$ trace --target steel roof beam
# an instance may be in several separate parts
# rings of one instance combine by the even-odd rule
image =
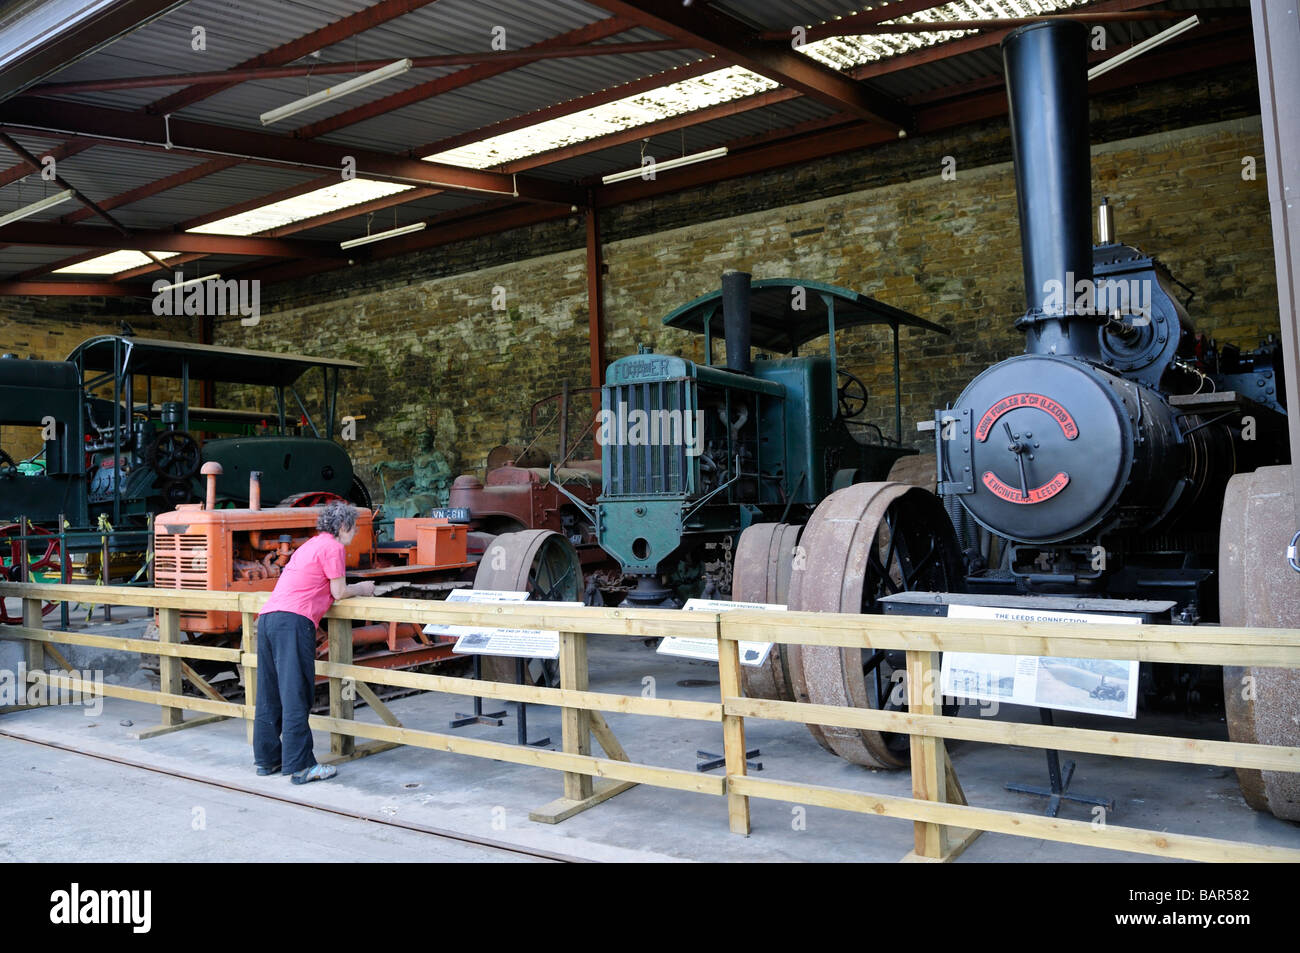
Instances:
[[[166,230],[127,230],[124,234],[115,229],[30,221],[16,222],[0,227],[0,240],[8,244],[84,248],[105,248],[117,250],[195,252],[247,256],[290,257],[346,257],[335,242],[183,233]]]
[[[94,137],[109,141],[118,139],[170,150],[323,170],[339,170],[340,177],[346,160],[355,160],[355,175],[473,193],[487,193],[532,201],[571,205],[581,204],[585,198],[583,191],[560,183],[440,164],[348,146],[317,142],[175,118],[171,120],[168,137],[159,118],[94,106],[22,96],[0,105],[0,124],[65,132],[73,136]]]
[[[674,0],[593,0],[596,5],[665,34],[690,43],[723,59],[799,91],[839,111],[844,111],[870,122],[898,130],[911,128],[913,121],[912,113],[904,104],[794,50],[788,40],[773,43],[764,41],[744,23],[715,9],[699,6],[685,6]]]

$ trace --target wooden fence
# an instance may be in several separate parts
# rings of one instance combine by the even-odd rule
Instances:
[[[726,797],[731,831],[750,833],[750,798],[766,798],[914,821],[914,848],[905,860],[950,861],[984,831],[1176,858],[1199,860],[1300,861],[1300,850],[970,806],[945,751],[944,738],[1259,770],[1300,771],[1300,748],[1214,741],[944,716],[937,696],[939,653],[949,651],[1246,666],[1300,667],[1300,630],[1134,625],[1067,626],[906,616],[861,616],[813,613],[705,612],[554,607],[546,603],[482,604],[355,597],[335,604],[328,614],[329,656],[315,667],[329,682],[330,714],[311,717],[311,727],[330,733],[332,760],[344,760],[406,745],[557,770],[563,774],[563,796],[531,813],[532,820],[555,824],[638,784]],[[0,583],[0,596],[22,598],[24,625],[0,627],[0,639],[20,641],[31,678],[49,688],[153,703],[163,711],[160,725],[137,733],[145,738],[226,718],[247,718],[250,737],[255,705],[255,615],[268,594]],[[559,630],[561,688],[546,688],[353,665],[351,621],[439,623]],[[746,774],[745,721],[748,717],[910,734],[912,797],[874,794],[792,781],[750,777]],[[884,711],[746,698],[742,692],[739,640],[906,651],[908,712]],[[720,697],[709,702],[639,697],[588,690],[588,636],[658,637],[670,635],[718,640]],[[375,685],[555,706],[562,712],[562,750],[556,751],[404,727],[372,689]],[[721,723],[726,764],[725,777],[631,761],[602,715],[611,712]],[[151,607],[158,610],[159,641],[44,629],[41,600]],[[160,656],[159,691],[82,682],[55,645],[77,645]],[[183,641],[180,612],[211,610],[242,612],[243,632],[240,647],[201,646]],[[187,659],[226,661],[244,666],[246,703],[228,702],[189,666]],[[352,715],[356,696],[366,701],[384,723],[357,722]],[[201,696],[182,694],[182,681],[194,683]],[[45,672],[47,656],[65,671]],[[604,756],[593,754],[593,737]]]

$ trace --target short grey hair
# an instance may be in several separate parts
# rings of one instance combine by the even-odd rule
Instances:
[[[334,502],[325,506],[317,519],[317,529],[337,536],[339,532],[355,527],[358,517],[358,513],[355,507],[345,502]]]

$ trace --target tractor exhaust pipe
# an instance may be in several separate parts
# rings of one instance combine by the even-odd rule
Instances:
[[[726,365],[729,370],[747,375],[752,373],[751,347],[750,274],[735,270],[727,270],[722,277],[722,300],[726,354]]]
[[[1016,29],[1002,41],[1017,192],[1027,312],[1016,324],[1026,335],[1026,351],[1032,353],[1099,357],[1096,315],[1076,313],[1077,288],[1092,287],[1091,180],[1087,90],[1087,26],[1077,21],[1044,21]]]
[[[203,464],[200,472],[206,479],[206,501],[205,510],[210,511],[215,510],[217,493],[216,486],[217,479],[223,472],[222,466],[213,460]]]
[[[249,509],[253,511],[259,511],[261,508],[261,471],[250,471],[249,496]]]

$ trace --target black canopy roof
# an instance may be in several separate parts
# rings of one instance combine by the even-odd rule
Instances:
[[[105,335],[88,339],[80,344],[69,356],[68,360],[80,363],[85,371],[115,371],[120,358],[124,373],[166,378],[181,378],[183,363],[188,362],[190,380],[277,386],[290,386],[307,371],[315,368],[360,369],[362,365],[351,360],[323,358],[130,336]],[[115,344],[120,346],[119,357],[115,355]]]
[[[751,343],[755,348],[777,353],[789,353],[806,343],[828,333],[827,301],[833,301],[836,331],[869,324],[884,324],[893,327],[916,327],[948,335],[948,329],[849,289],[807,279],[787,278],[771,278],[752,281],[750,298],[752,326]],[[665,325],[703,334],[706,320],[710,322],[710,335],[723,339],[722,291],[717,290],[679,307],[662,320]],[[795,286],[805,289],[804,310],[792,311]]]

